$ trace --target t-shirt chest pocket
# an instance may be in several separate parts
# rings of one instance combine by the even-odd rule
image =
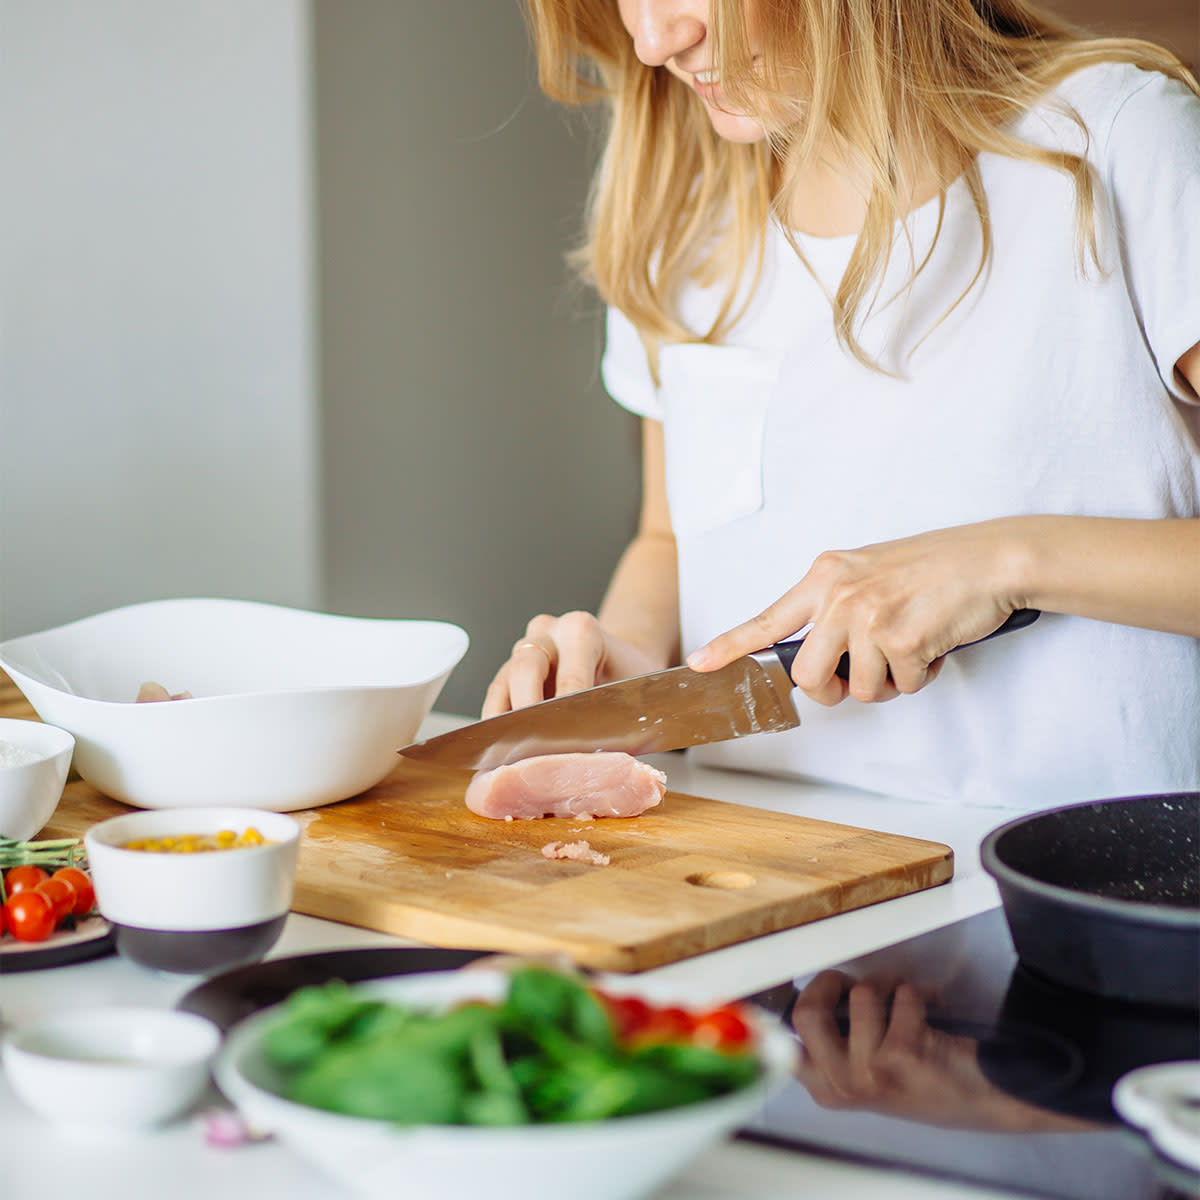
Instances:
[[[783,356],[746,348],[687,344],[664,347],[660,354],[660,386],[665,442],[667,491],[674,531],[680,535],[703,533],[759,511],[763,503],[763,446],[766,412],[780,369]]]

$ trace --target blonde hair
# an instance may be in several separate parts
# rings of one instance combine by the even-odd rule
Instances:
[[[671,342],[720,342],[736,322],[753,289],[739,291],[750,267],[758,279],[766,225],[773,212],[786,211],[789,183],[784,162],[803,161],[828,137],[851,149],[867,170],[866,216],[831,305],[838,339],[861,362],[876,367],[857,339],[859,324],[874,302],[905,208],[899,171],[907,150],[937,172],[940,205],[951,180],[962,177],[981,223],[982,249],[975,280],[983,272],[992,253],[990,222],[977,157],[982,151],[1037,163],[1066,173],[1074,181],[1079,255],[1095,259],[1095,188],[1084,156],[1027,145],[1007,131],[1009,123],[1069,75],[1086,66],[1115,60],[1162,72],[1200,93],[1194,78],[1176,56],[1146,41],[1093,37],[1019,0],[749,0],[754,37],[746,25],[747,0],[713,0],[709,29],[724,93],[737,108],[769,115],[767,140],[741,145],[717,136],[692,88],[663,69],[639,62],[614,0],[525,0],[543,89],[551,98],[572,106],[602,101],[608,108],[607,137],[589,201],[585,241],[572,257],[585,277],[638,327],[654,362],[658,345]],[[687,329],[677,305],[686,285],[725,283],[724,300],[710,329]]]

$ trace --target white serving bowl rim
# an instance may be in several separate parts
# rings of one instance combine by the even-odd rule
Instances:
[[[455,623],[439,619],[368,617],[322,612],[284,605],[222,597],[178,597],[124,605],[0,642],[0,667],[17,681],[29,680],[45,688],[90,704],[125,708],[133,705],[138,713],[167,712],[182,701],[135,704],[135,696],[127,700],[91,695],[72,686],[52,667],[31,662],[28,653],[80,632],[97,629],[142,615],[195,613],[207,610],[252,618],[273,617],[298,624],[307,623],[333,628],[368,630],[374,633],[436,631],[447,638],[446,656],[439,665],[414,674],[372,681],[306,682],[289,686],[250,687],[187,697],[187,705],[215,705],[290,694],[378,691],[422,686],[433,681],[460,662],[470,643],[466,631]]]

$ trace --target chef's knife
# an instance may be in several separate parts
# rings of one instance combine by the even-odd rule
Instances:
[[[404,748],[399,752],[407,758],[478,770],[497,767],[539,754],[615,750],[640,755],[677,749],[797,727],[800,721],[791,699],[794,686],[789,670],[804,637],[781,642],[710,672],[697,672],[685,667],[676,667],[594,687],[477,722]],[[1040,614],[1036,609],[1015,610],[1000,627],[979,642],[1031,624]],[[836,674],[848,679],[849,658],[843,654]]]

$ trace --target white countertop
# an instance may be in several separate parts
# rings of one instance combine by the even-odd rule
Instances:
[[[946,885],[716,951],[639,975],[649,994],[700,1003],[733,998],[776,983],[786,974],[806,974],[997,906],[997,889],[979,865],[978,846],[985,833],[1015,815],[1003,810],[964,809],[899,801],[871,794],[696,767],[673,755],[651,760],[667,769],[673,790],[943,842],[955,851],[955,877]],[[67,1179],[91,1196],[139,1200],[286,1196],[293,1200],[339,1200],[345,1193],[272,1141],[225,1150],[206,1146],[201,1118],[195,1114],[153,1134],[95,1140],[67,1133],[26,1111],[0,1076],[0,1171],[7,1196],[40,1194]],[[655,1198],[659,1200],[764,1200],[835,1195],[841,1200],[963,1200],[1016,1195],[740,1142],[730,1142],[709,1151]],[[171,1007],[200,980],[150,971],[113,956],[79,964],[5,975],[0,981],[0,1017],[11,1026],[47,1011],[121,1003]],[[271,957],[346,947],[411,945],[388,935],[292,914]],[[455,719],[433,716],[422,734],[438,733]]]

